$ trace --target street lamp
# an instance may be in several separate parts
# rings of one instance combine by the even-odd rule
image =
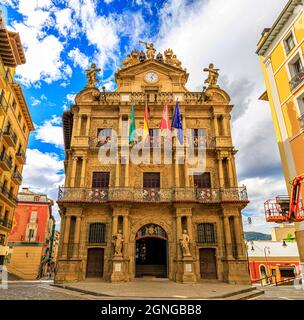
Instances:
[[[284,248],[287,247],[287,244],[285,240],[283,240],[282,245]]]

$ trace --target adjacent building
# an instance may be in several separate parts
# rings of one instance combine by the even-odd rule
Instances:
[[[55,226],[55,220],[52,214],[53,201],[48,198],[47,195],[33,192],[24,187],[18,195],[18,205],[15,210],[12,229],[8,239],[8,244],[11,250],[6,265],[9,272],[23,279],[33,280],[41,277],[48,276],[54,265],[54,248],[58,239],[58,233],[56,239]]]
[[[25,155],[29,134],[34,128],[28,108],[20,85],[14,81],[15,68],[20,65],[25,63],[25,57],[21,41],[18,33],[7,30],[0,11],[0,266],[4,263],[9,251],[9,247],[7,245],[8,235],[12,227],[13,215],[17,202],[17,195],[19,187],[22,181],[22,170],[26,160]]]
[[[171,49],[156,55],[153,44],[146,44],[147,52],[133,50],[125,59],[115,75],[117,89],[113,92],[103,92],[96,87],[98,69],[94,65],[87,71],[88,85],[75,97],[75,104],[63,114],[65,153],[65,185],[60,188],[58,202],[62,221],[60,242],[55,282],[78,281],[88,278],[97,278],[109,281],[132,281],[135,277],[151,276],[168,278],[180,282],[195,282],[206,279],[213,279],[233,283],[250,283],[246,250],[243,238],[241,211],[248,203],[246,188],[238,186],[235,159],[236,151],[232,142],[230,119],[232,108],[229,95],[218,86],[217,81],[220,72],[211,65],[203,71],[209,72],[203,92],[190,92],[186,87],[189,75]],[[175,109],[175,119],[184,130],[181,142],[174,138],[173,145],[186,145],[187,128],[191,134],[188,143],[194,145],[193,160],[198,158],[198,142],[202,131],[205,150],[205,167],[201,168],[187,162],[181,163],[177,149],[172,151],[173,162],[144,162],[134,163],[129,155],[134,149],[133,141],[123,132],[132,132],[133,127],[144,129],[143,134],[148,131],[149,143],[142,139],[144,147],[137,155],[141,156],[146,147],[154,146],[148,153],[152,158],[156,148],[160,148],[162,157],[168,141],[160,139],[159,129],[162,118],[165,128],[167,123],[165,103],[167,104],[170,123]],[[118,141],[117,147],[118,161],[107,164],[102,160],[104,149],[116,145],[116,136]],[[180,117],[175,106],[178,100]]]
[[[266,92],[260,98],[269,102],[284,173],[287,189],[290,196],[291,186],[290,182],[297,176],[304,175],[304,71],[303,67],[304,63],[303,57],[304,49],[304,36],[303,27],[304,19],[303,0],[290,0],[270,29],[265,29],[262,34],[262,37],[258,45],[257,54],[260,56],[266,88]],[[302,267],[304,275],[304,222],[300,223],[296,223],[296,235]],[[304,216],[303,200],[300,209]],[[304,199],[304,187],[302,193],[302,199]]]
[[[291,278],[298,276],[300,272],[300,260],[296,242],[268,241],[251,241],[247,243],[248,249],[248,255],[251,279],[253,283],[264,285],[270,282],[277,282],[278,283]]]

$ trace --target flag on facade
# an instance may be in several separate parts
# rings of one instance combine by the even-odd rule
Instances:
[[[165,104],[163,112],[163,116],[160,125],[160,130],[166,130],[167,139],[171,139],[171,128],[169,120],[168,112],[168,108],[167,104]]]
[[[180,112],[179,105],[178,101],[176,101],[176,105],[175,107],[173,116],[171,126],[173,128],[178,129],[178,136],[177,134],[180,144],[183,144],[183,130],[181,117]]]
[[[132,107],[130,120],[129,135],[129,144],[133,142],[134,142],[135,132],[136,131],[135,124],[135,115],[134,106],[134,102],[132,102]]]
[[[147,137],[149,136],[149,132],[148,115],[148,108],[147,103],[146,101],[144,116],[144,121],[143,136],[143,140],[145,144],[147,141]]]

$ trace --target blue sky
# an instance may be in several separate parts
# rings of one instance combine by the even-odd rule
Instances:
[[[138,40],[153,41],[158,51],[172,48],[189,72],[188,89],[195,91],[201,90],[205,76],[201,70],[211,62],[220,68],[220,84],[230,95],[235,106],[232,115],[232,121],[234,144],[239,151],[237,155],[237,167],[240,184],[246,184],[251,202],[245,213],[252,216],[253,224],[249,225],[245,222],[245,230],[268,232],[271,225],[266,225],[262,209],[264,201],[278,194],[286,193],[278,151],[268,105],[257,99],[265,89],[258,57],[254,54],[262,29],[271,25],[286,3],[286,0],[256,0],[253,7],[251,0],[198,0],[194,1],[170,0],[147,1],[143,0],[124,1],[120,0],[71,0],[67,1],[51,0],[2,0],[2,9],[5,15],[8,28],[19,32],[25,49],[27,64],[18,67],[16,77],[23,86],[25,96],[37,131],[31,134],[27,154],[28,160],[24,170],[24,186],[29,186],[35,191],[47,192],[56,201],[58,185],[63,183],[63,162],[64,156],[62,139],[61,116],[63,111],[69,108],[75,94],[83,89],[86,80],[84,71],[93,61],[103,70],[100,74],[100,86],[105,85],[108,91],[115,89],[114,74],[124,57],[134,48],[141,48]],[[58,219],[57,206],[53,209]]]

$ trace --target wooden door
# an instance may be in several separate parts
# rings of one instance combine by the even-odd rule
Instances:
[[[200,266],[201,278],[204,279],[217,279],[216,262],[216,253],[215,249],[211,248],[203,248],[199,250],[200,256]]]
[[[104,249],[100,248],[92,248],[88,250],[87,264],[86,277],[89,278],[99,278],[103,276],[104,255]]]

